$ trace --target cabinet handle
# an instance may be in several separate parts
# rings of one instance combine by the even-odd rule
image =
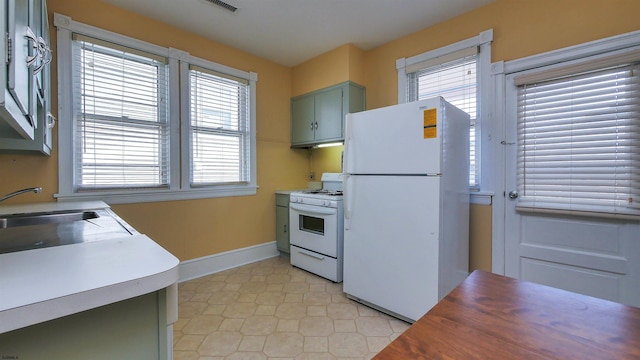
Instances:
[[[287,226],[288,225],[284,224],[284,232],[287,233]]]
[[[47,65],[52,61],[52,50],[46,42],[44,38],[38,36],[27,26],[25,33],[25,37],[29,40],[33,42],[32,46],[35,54],[32,56],[27,56],[26,62],[28,67],[35,66],[34,71],[34,75],[36,75]]]
[[[319,129],[318,128],[318,122],[315,122],[315,130]]]
[[[32,56],[27,56],[26,61],[28,67],[30,67],[37,61],[40,56],[39,47],[38,42],[39,44],[38,38],[32,30],[28,27],[27,26],[25,33],[25,37],[34,44],[32,46],[36,53]]]
[[[52,129],[55,125],[56,121],[56,118],[49,112],[48,112],[46,117],[47,119],[47,125],[46,125],[48,129]]]
[[[314,122],[311,122],[310,126],[310,130],[313,131],[314,129]]]

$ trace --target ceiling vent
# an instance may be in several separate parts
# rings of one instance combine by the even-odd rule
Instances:
[[[206,2],[211,4],[216,5],[225,9],[231,12],[235,12],[239,9],[223,1],[219,0],[203,0]]]

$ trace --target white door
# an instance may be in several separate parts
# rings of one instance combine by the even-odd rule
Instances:
[[[512,77],[507,77],[506,86],[506,137],[505,198],[505,275],[516,278],[635,306],[640,306],[640,227],[639,222],[582,216],[565,212],[526,212],[518,210],[517,175],[518,138],[517,133],[516,94]]]
[[[344,207],[345,213],[344,258],[344,291],[350,295],[414,321],[423,315],[438,301],[439,251],[439,177],[431,176],[364,176],[354,175],[344,177],[345,185]]]

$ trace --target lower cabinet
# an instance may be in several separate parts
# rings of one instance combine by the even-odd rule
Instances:
[[[172,328],[167,323],[166,289],[158,291],[42,323],[5,333],[0,335],[0,359],[90,359],[94,360],[131,359],[144,359],[155,360],[173,358],[169,351],[170,332]]]
[[[276,194],[276,241],[277,249],[282,253],[290,254],[289,224],[289,201],[290,197],[289,194]]]

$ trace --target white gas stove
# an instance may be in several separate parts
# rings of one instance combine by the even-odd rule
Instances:
[[[343,256],[343,216],[342,193],[342,173],[326,173],[322,175],[323,189],[319,190],[307,190],[300,192],[295,192],[290,195],[290,224],[291,264],[308,271],[336,282],[342,282]]]

